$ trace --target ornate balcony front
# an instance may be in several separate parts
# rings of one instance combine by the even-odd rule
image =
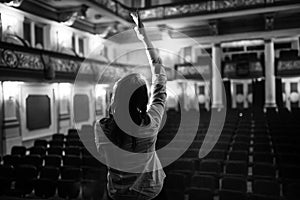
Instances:
[[[292,0],[210,0],[198,1],[192,0],[194,1],[180,2],[170,4],[160,5],[151,6],[146,8],[139,8],[141,18],[147,21],[157,20],[171,18],[182,17],[182,15],[187,16],[201,15],[217,13],[232,11],[237,11],[249,9],[260,8],[264,8],[278,6],[294,4],[299,2]],[[122,17],[127,20],[131,20],[129,13],[137,10],[137,8],[130,8],[124,5],[117,1],[113,0],[92,0],[95,2],[118,16]]]

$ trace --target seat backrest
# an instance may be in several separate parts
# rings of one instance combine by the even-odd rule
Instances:
[[[37,178],[38,172],[37,168],[35,166],[31,165],[20,165],[15,169],[16,175],[16,179],[25,179],[29,180],[32,179]]]
[[[279,196],[280,194],[280,184],[279,186],[278,182],[269,180],[254,180],[252,188],[254,194],[268,195],[273,196]]]
[[[34,146],[37,147],[42,147],[46,148],[48,144],[48,142],[46,140],[38,139],[34,141]]]
[[[75,155],[67,155],[63,157],[63,165],[66,166],[76,166],[78,167],[82,165],[82,161],[80,157]]]
[[[80,180],[81,176],[81,169],[77,167],[70,167],[66,166],[68,167],[63,167],[61,170],[61,177],[62,179],[73,180]]]
[[[238,161],[229,161],[228,163],[227,161],[226,168],[226,174],[231,174],[236,175],[247,176],[248,174],[248,166],[246,162]]]
[[[61,165],[61,161],[62,157],[58,155],[47,155],[47,157],[46,155],[44,159],[45,161],[45,166],[49,166],[60,167]]]
[[[59,174],[59,168],[50,166],[46,166],[42,168],[40,174],[40,179],[47,179],[54,180],[58,180]]]
[[[247,192],[247,182],[245,178],[239,177],[224,177],[222,180],[222,189],[233,190],[233,191],[237,191],[245,193]]]
[[[192,187],[205,188],[211,189],[213,192],[216,188],[217,190],[219,186],[218,182],[219,183],[214,176],[204,175],[194,175],[191,179],[191,185]]]
[[[213,200],[213,192],[211,190],[203,188],[199,189],[195,188],[193,188],[188,191],[189,199],[190,200],[200,200],[198,199],[205,200]]]
[[[221,171],[221,166],[220,162],[216,161],[208,160],[202,160],[200,163],[199,170],[205,172],[212,172],[221,173],[222,169]]]
[[[16,155],[25,156],[26,152],[26,147],[22,146],[13,146],[11,151],[11,155]]]
[[[276,174],[276,170],[274,166],[272,164],[260,163],[255,163],[253,167],[253,175],[256,176],[261,176],[275,178]]]

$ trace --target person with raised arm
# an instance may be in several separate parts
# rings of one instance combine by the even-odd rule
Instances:
[[[165,175],[159,159],[156,154],[155,147],[158,132],[162,122],[163,115],[165,110],[166,94],[166,85],[167,79],[165,70],[161,62],[158,52],[153,46],[147,35],[138,13],[131,15],[136,25],[134,29],[139,40],[143,42],[149,62],[152,74],[152,81],[150,98],[148,94],[145,78],[136,73],[127,75],[116,82],[113,88],[113,92],[109,112],[109,117],[102,119],[96,123],[95,132],[95,140],[97,149],[100,156],[104,156],[106,160],[113,160],[117,157],[114,162],[118,162],[120,166],[116,167],[112,167],[108,165],[107,184],[106,194],[103,199],[122,200],[152,200],[165,199],[164,194],[163,187]],[[140,160],[134,159],[130,159],[131,153],[128,157],[121,157],[122,153],[114,154],[105,147],[114,145],[127,152],[134,153],[132,156],[138,154],[143,155]],[[105,139],[101,134],[105,134]],[[122,171],[122,167],[127,169]],[[131,166],[126,168],[122,166]],[[137,169],[136,172],[131,169]]]

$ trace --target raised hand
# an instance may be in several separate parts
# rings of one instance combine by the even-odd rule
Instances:
[[[131,13],[131,18],[132,16],[134,23],[135,21],[136,27],[134,29],[136,33],[139,40],[144,41],[146,36],[145,29],[144,31],[144,26],[141,20],[138,12],[134,13]]]

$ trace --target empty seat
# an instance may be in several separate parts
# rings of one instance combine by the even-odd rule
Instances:
[[[274,178],[272,179],[276,178],[276,171],[275,167],[271,164],[261,163],[255,163],[253,167],[253,177],[256,178]]]
[[[212,152],[211,150],[205,158],[206,159],[210,159],[222,162],[224,161],[226,157],[226,153],[225,151],[217,150],[212,150]]]
[[[29,165],[21,165],[17,167],[15,171],[16,173],[15,192],[17,194],[21,195],[30,194],[33,190],[33,181],[37,178],[38,172],[37,168],[35,166]]]
[[[59,141],[64,141],[65,135],[61,133],[57,133],[52,135],[52,140]]]
[[[249,151],[249,144],[247,143],[238,142],[234,142],[232,145],[232,151]]]
[[[219,200],[247,200],[247,196],[245,192],[236,191],[236,190],[221,189],[219,192]]]
[[[14,167],[17,167],[21,162],[21,156],[19,155],[5,155],[3,158],[3,164],[6,165],[10,165]]]
[[[296,182],[292,182],[287,185],[284,191],[285,196],[287,200],[294,200],[299,198],[300,196],[300,189],[299,191],[300,186],[300,182],[298,181]]]
[[[278,182],[269,180],[254,180],[252,187],[253,194],[256,195],[266,195],[270,196],[279,197],[280,195],[280,186]]]
[[[71,155],[80,156],[81,149],[78,147],[67,147],[64,149],[65,155]]]
[[[213,148],[213,150],[216,150],[227,151],[229,147],[229,144],[228,143],[224,143],[218,142],[218,144],[217,142]]]
[[[234,142],[240,142],[249,144],[250,142],[250,134],[249,136],[243,135],[236,135],[234,138]]]
[[[258,152],[254,152],[253,155],[253,162],[256,163],[266,163],[273,164],[274,160],[273,162],[274,158],[273,155],[270,153]]]
[[[216,177],[208,175],[194,175],[191,179],[190,187],[199,188],[204,188],[209,189],[213,192],[217,189],[219,188],[219,182],[217,178],[216,180]]]
[[[46,198],[52,197],[54,196],[56,192],[57,182],[59,175],[59,168],[46,166],[47,167],[42,168],[41,170],[39,179],[38,179],[34,181],[34,185],[35,195],[39,197]]]
[[[80,167],[82,163],[82,161],[80,157],[78,156],[71,155],[67,155],[63,157],[63,165],[66,166]]]
[[[246,179],[241,177],[237,177],[225,176],[222,180],[221,185],[222,185],[221,187],[223,190],[236,191],[240,192],[245,194],[247,191],[247,183]]]
[[[48,142],[46,140],[38,139],[34,141],[34,146],[37,147],[42,147],[47,148]]]
[[[280,166],[279,171],[280,177],[285,180],[299,180],[300,178],[300,167],[295,165],[282,165],[284,166]]]
[[[231,151],[229,154],[229,160],[232,161],[239,161],[248,162],[248,152],[246,151]]]
[[[182,157],[185,158],[194,158],[194,159],[198,157],[199,150],[197,149],[188,149],[183,155]]]
[[[300,166],[300,156],[295,154],[279,154],[277,157],[277,161],[279,164],[286,165],[293,165]]]
[[[47,166],[60,167],[61,165],[61,161],[62,157],[58,155],[47,155],[47,157],[46,155],[44,159],[45,163],[45,166]]]
[[[82,191],[82,195],[83,199],[99,199],[99,197],[102,197],[106,189],[106,183],[102,181],[92,180],[82,180],[81,183]]]
[[[261,152],[268,153],[272,152],[272,149],[270,145],[268,144],[262,143],[258,143],[260,144],[254,144],[253,147],[253,152]]]
[[[71,139],[69,140],[67,140],[65,144],[67,147],[71,146],[78,147],[82,147],[83,145],[81,141],[76,139],[77,140]]]
[[[21,160],[21,164],[26,165],[32,165],[36,167],[38,169],[42,166],[43,162],[43,161],[40,155],[30,155],[23,157]]]
[[[53,140],[49,142],[49,144],[51,148],[54,147],[61,147],[61,149],[64,145],[64,141],[60,140]]]
[[[213,200],[213,195],[214,195],[212,191],[208,189],[200,188],[191,188],[188,192],[189,200],[200,200],[198,199],[205,200]]]
[[[61,178],[62,179],[58,180],[58,196],[62,198],[77,198],[80,192],[80,184],[81,172],[80,168],[67,167],[63,167],[61,171]]]
[[[200,163],[199,168],[197,172],[201,174],[213,175],[214,176],[218,177],[222,171],[222,167],[220,162],[211,160],[202,160]]]
[[[45,147],[40,146],[36,147],[38,146],[33,146],[35,147],[32,147],[29,149],[30,155],[40,155],[41,157],[46,155],[46,151]]]
[[[246,162],[238,161],[228,161],[226,165],[225,170],[226,175],[242,176],[246,177],[248,174],[248,166]]]
[[[13,146],[11,151],[11,155],[16,155],[25,156],[26,152],[26,147],[22,146]]]
[[[82,165],[85,166],[93,167],[98,168],[106,168],[106,166],[94,157],[92,156],[83,156],[82,159]]]
[[[85,180],[95,180],[105,182],[106,180],[107,173],[107,169],[101,168],[100,169],[98,168],[83,166],[81,167],[82,171],[82,179]]]
[[[11,187],[12,182],[14,179],[14,168],[10,165],[0,165],[0,195],[7,194],[9,194]]]
[[[184,200],[185,184],[185,177],[183,174],[173,173],[168,173],[167,178],[166,176],[164,185],[168,199],[173,199]]]
[[[63,150],[63,148],[61,147],[56,146],[58,147],[51,147],[47,149],[47,154],[50,155],[55,155],[62,156]]]

